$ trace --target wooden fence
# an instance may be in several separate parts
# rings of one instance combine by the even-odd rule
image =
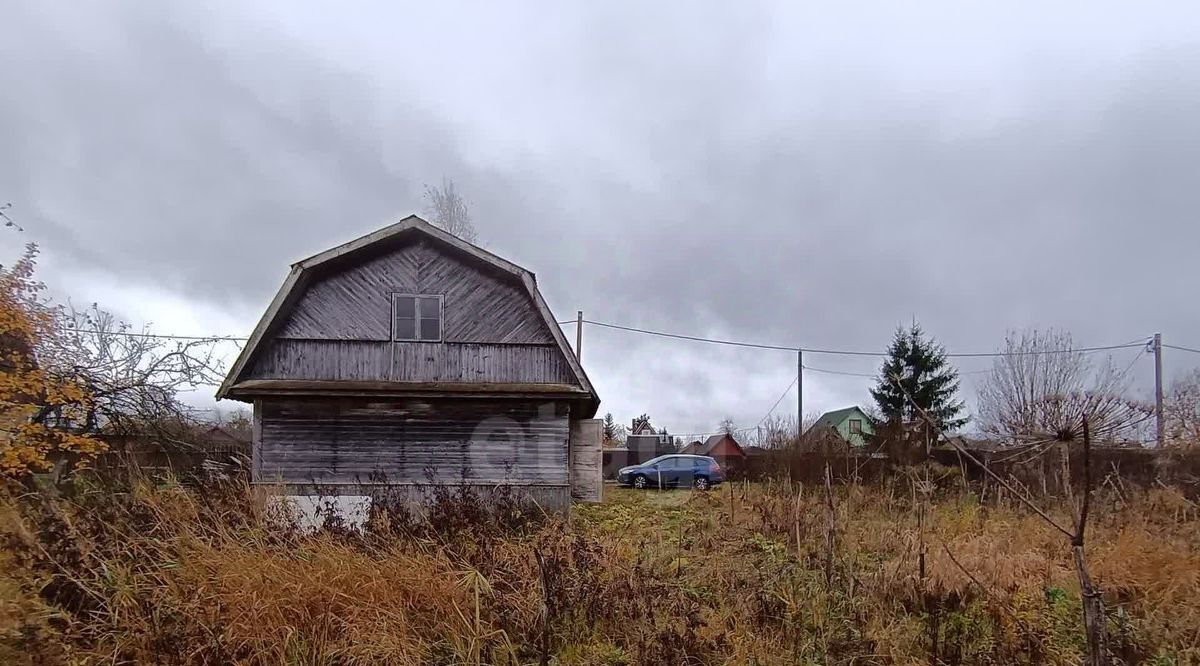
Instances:
[[[749,459],[746,474],[751,480],[784,479],[806,483],[823,483],[825,466],[829,465],[834,478],[840,482],[874,483],[903,473],[907,467],[881,455],[857,451],[811,451],[775,450]],[[1178,487],[1190,497],[1200,497],[1200,450],[1185,451],[1103,446],[1092,448],[1092,473],[1098,487],[1106,484],[1140,487],[1161,484]],[[1015,481],[1033,494],[1058,495],[1067,492],[1065,480],[1077,487],[1082,483],[1083,465],[1080,446],[1055,443],[1041,446],[992,449],[968,449],[968,453],[1007,481]],[[936,449],[927,458],[942,467],[944,483],[966,483],[981,493],[995,483],[980,465],[953,449]]]

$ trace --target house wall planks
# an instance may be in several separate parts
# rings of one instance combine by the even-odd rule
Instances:
[[[440,343],[275,339],[265,344],[245,379],[286,379],[417,382],[449,381],[503,383],[577,383],[562,352],[554,345],[505,344],[452,344]]]
[[[602,421],[597,419],[581,419],[571,421],[570,434],[570,463],[571,495],[574,500],[597,503],[602,502],[603,480]]]
[[[499,483],[567,486],[568,404],[522,400],[401,400],[312,398],[262,399],[261,440],[256,442],[261,466],[254,480],[260,482],[335,484],[376,483]]]

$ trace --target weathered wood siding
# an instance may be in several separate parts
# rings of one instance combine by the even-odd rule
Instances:
[[[305,521],[315,526],[323,522],[325,510],[331,498],[343,508],[353,508],[362,519],[371,502],[381,498],[390,504],[397,503],[409,504],[420,512],[422,505],[426,505],[436,498],[439,491],[448,491],[453,494],[463,491],[479,496],[485,503],[503,496],[512,499],[531,502],[546,510],[568,510],[571,504],[571,490],[568,486],[543,485],[449,484],[405,483],[384,486],[356,484],[333,485],[325,484],[291,484],[271,489],[295,502],[303,496],[311,496],[311,500],[303,503],[311,510],[299,507],[313,517]]]
[[[255,443],[255,480],[260,482],[343,484],[372,483],[508,483],[518,485],[568,486],[568,407],[565,403],[491,399],[394,400],[297,398],[275,399],[262,399],[260,437]]]
[[[438,343],[276,339],[267,343],[259,353],[246,379],[280,379],[449,382],[576,383],[568,362],[556,346],[503,344],[452,344]]]
[[[574,500],[598,503],[602,501],[603,482],[602,467],[602,422],[597,419],[579,419],[571,422],[570,433],[570,449],[569,453],[570,463],[571,495]]]
[[[392,293],[439,294],[444,296],[444,320],[443,341],[450,343],[506,343],[553,344],[554,340],[525,289],[511,279],[488,272],[448,250],[422,239],[337,270],[329,270],[310,283],[292,308],[287,320],[274,335],[282,338],[385,341],[391,338],[391,297]]]

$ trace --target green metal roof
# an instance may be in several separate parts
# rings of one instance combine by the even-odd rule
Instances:
[[[821,415],[812,428],[820,426],[836,427],[843,421],[856,413],[866,419],[867,417],[864,411],[857,406],[853,406],[827,412]]]

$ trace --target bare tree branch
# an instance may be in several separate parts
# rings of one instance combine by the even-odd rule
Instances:
[[[942,429],[923,408],[917,405],[897,377],[892,376],[893,381],[901,390],[923,420],[930,426],[936,437],[948,443],[961,455],[981,469],[1003,487],[1008,490],[1024,504],[1038,515],[1050,525],[1062,533],[1070,539],[1074,539],[1074,533],[1061,525],[1050,516],[1023,493],[993,471],[958,442],[946,436]]]
[[[427,204],[426,214],[430,217],[430,222],[465,241],[472,243],[478,243],[478,235],[472,220],[469,207],[465,200],[458,192],[453,181],[444,178],[440,187],[425,186],[424,198]]]
[[[1190,448],[1200,446],[1200,368],[1194,370],[1173,382],[1164,406],[1164,414],[1167,428],[1166,437],[1166,445],[1181,448]]]
[[[1121,370],[1112,365],[1111,358],[1097,367],[1085,352],[1076,351],[1069,333],[1053,330],[1029,330],[1021,332],[1009,332],[1005,339],[1004,354],[994,358],[992,372],[979,390],[978,402],[981,426],[985,432],[1011,442],[1051,439],[1062,441],[1073,441],[1079,438],[1082,419],[1086,414],[1089,418],[1092,434],[1113,439],[1132,435],[1135,426],[1145,421],[1153,412],[1151,406],[1126,398],[1131,379],[1129,368]]]
[[[0,206],[0,220],[4,221],[3,227],[12,228],[19,232],[24,232],[24,228],[19,225],[5,212],[12,207],[11,201]]]
[[[125,335],[132,327],[94,305],[80,311],[71,306],[56,310],[58,335],[50,337],[39,352],[39,361],[49,372],[81,381],[89,388],[91,398],[84,424],[73,424],[88,431],[102,430],[120,433],[159,429],[169,424],[183,424],[192,420],[185,407],[178,399],[178,393],[219,382],[222,374],[214,355],[216,340],[169,340],[147,336]],[[53,416],[45,413],[43,419]]]
[[[777,414],[772,414],[764,418],[761,424],[754,431],[753,440],[756,445],[766,449],[782,449],[797,440],[799,434],[794,417]]]

